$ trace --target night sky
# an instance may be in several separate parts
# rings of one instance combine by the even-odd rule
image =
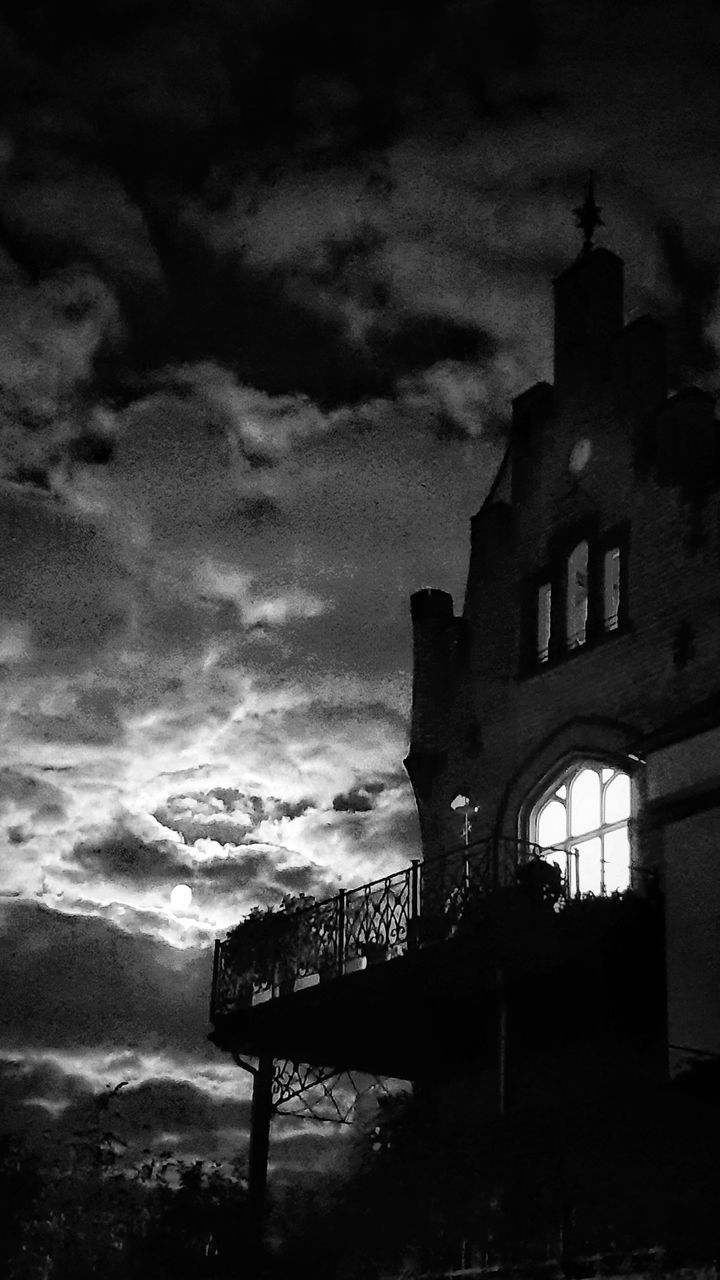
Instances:
[[[720,220],[720,5],[676,1],[474,0],[452,3],[302,0],[6,0],[0,27],[0,415],[0,886],[0,1048],[7,1128],[62,1134],[80,1123],[94,1091],[122,1079],[126,1131],[189,1156],[241,1152],[249,1122],[246,1078],[206,1041],[212,939],[252,907],[300,891],[322,897],[401,866],[418,851],[414,803],[404,771],[411,679],[409,593],[427,584],[452,590],[461,608],[470,516],[486,494],[503,451],[509,398],[551,372],[551,277],[574,259],[582,242],[571,217],[592,167],[605,225],[598,238],[626,259],[628,316],[651,310],[670,325],[672,376],[718,391]],[[276,1160],[322,1159],[323,1141],[286,1122],[273,1146]],[[174,913],[169,891],[180,882],[194,889],[190,909]]]

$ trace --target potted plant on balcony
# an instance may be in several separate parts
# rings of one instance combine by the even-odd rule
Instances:
[[[228,937],[231,964],[245,977],[250,994],[267,991],[284,995],[292,992],[296,979],[309,964],[313,949],[315,922],[311,909],[315,904],[314,896],[303,893],[295,895],[286,895],[281,903],[263,908],[257,906],[229,932]]]
[[[388,956],[388,943],[375,938],[367,938],[360,941],[358,949],[361,956],[365,957],[368,966],[385,961]]]
[[[525,895],[537,905],[543,905],[555,910],[562,899],[564,889],[562,872],[557,864],[539,855],[533,855],[517,868],[517,886]]]
[[[313,948],[313,914],[311,909],[315,904],[315,899],[312,895],[301,893],[295,895],[287,894],[277,910],[276,919],[280,921],[277,952],[277,968],[276,979],[280,995],[290,994],[294,989],[295,981],[301,974],[302,967],[307,964]]]
[[[278,932],[276,923],[277,913],[275,907],[255,907],[228,933],[229,957],[235,969],[246,977],[251,994],[273,989],[275,978]]]

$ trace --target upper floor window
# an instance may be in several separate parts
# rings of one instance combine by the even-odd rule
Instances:
[[[623,630],[627,622],[628,608],[628,530],[623,525],[606,534],[590,533],[573,545],[562,539],[551,541],[551,559],[543,571],[531,580],[524,607],[523,650],[527,670],[535,669],[542,664],[554,662],[593,643],[602,637]]]
[[[612,631],[617,629],[619,625],[620,595],[621,556],[619,546],[614,546],[605,551],[603,562],[603,621],[605,631]]]
[[[537,658],[540,663],[548,661],[551,630],[552,596],[551,582],[545,582],[538,588],[537,609]]]
[[[630,884],[630,844],[628,828],[630,813],[630,777],[615,767],[582,761],[565,770],[551,785],[534,807],[530,816],[530,840],[548,852],[547,859],[559,865],[567,879],[568,890],[571,896],[588,893],[603,894],[626,890]]]
[[[566,641],[568,649],[572,650],[585,644],[587,637],[588,605],[588,569],[589,547],[587,541],[581,541],[573,550],[567,560],[566,611]]]

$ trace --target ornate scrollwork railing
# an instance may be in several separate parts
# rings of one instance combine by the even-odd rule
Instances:
[[[415,948],[452,937],[467,913],[501,890],[525,885],[537,894],[563,897],[568,878],[542,881],[543,872],[550,871],[564,851],[542,850],[537,846],[503,839],[477,842],[421,863],[415,860],[409,867],[320,903],[294,910],[252,916],[235,927],[225,940],[216,942],[211,1009],[211,1019],[293,990],[299,981],[319,981],[339,977],[355,968],[395,958]],[[540,870],[541,880],[530,881],[526,873]]]
[[[345,894],[344,901],[344,963],[364,958],[368,962],[381,959],[388,959],[403,954],[407,950],[410,925],[414,915],[412,899],[413,883],[413,868],[411,867],[360,887]]]

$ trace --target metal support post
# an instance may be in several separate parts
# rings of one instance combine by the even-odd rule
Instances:
[[[345,968],[345,943],[346,921],[346,891],[341,889],[338,894],[337,953],[337,968],[338,976],[342,976]]]
[[[250,1203],[260,1214],[264,1208],[267,1179],[274,1065],[273,1055],[269,1053],[260,1054],[258,1067],[253,1076],[252,1106],[248,1178],[248,1190]]]
[[[507,1001],[504,975],[503,970],[499,966],[497,973],[498,1031],[498,1105],[500,1114],[505,1115],[507,1103]]]
[[[491,867],[491,886],[493,891],[497,891],[500,886],[500,836],[496,834],[491,837],[490,845]]]
[[[419,946],[419,923],[421,907],[420,894],[420,863],[419,859],[413,859],[410,866],[409,908],[408,946],[412,948]]]
[[[463,908],[467,907],[470,897],[470,870],[469,857],[466,845],[463,857]]]
[[[221,942],[216,938],[214,946],[213,969],[210,1006],[210,1021],[215,1022],[215,1013],[217,1005],[217,993],[220,965],[220,956]]]

